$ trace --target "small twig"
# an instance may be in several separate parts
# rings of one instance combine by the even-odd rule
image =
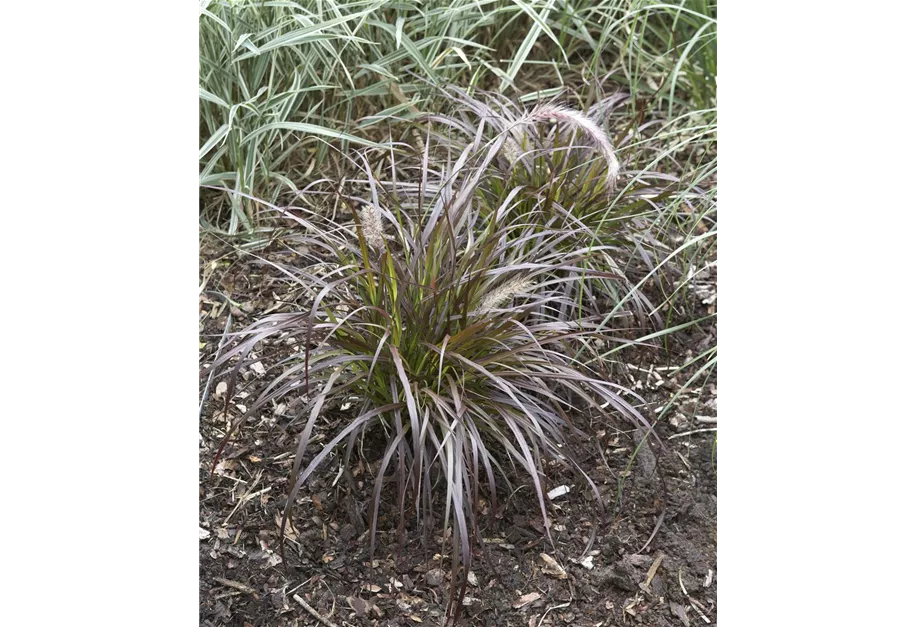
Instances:
[[[232,588],[252,595],[257,598],[257,591],[250,587],[239,582],[218,577],[213,577],[214,581],[224,586]]]
[[[648,572],[645,584],[648,588],[652,581],[656,574],[656,573],[664,558],[664,554],[659,554],[653,563]]]
[[[284,591],[284,595],[288,594],[292,594],[294,593],[300,588],[306,585],[309,581],[308,579],[302,583],[295,587],[287,593],[288,592]]]
[[[677,456],[678,456],[688,470],[691,470],[691,466],[687,459],[678,451],[675,451]]]
[[[252,492],[258,484],[260,482],[263,471],[260,468],[254,477],[252,484],[248,487],[244,495],[239,500],[227,518],[224,520],[223,525],[225,527],[236,512],[241,506],[253,497]],[[267,491],[268,487],[260,492]]]
[[[681,590],[690,603],[693,608],[708,625],[711,621],[704,615],[700,608],[700,604],[687,592],[682,579],[682,567],[679,567],[678,574],[678,580]]]
[[[665,503],[663,503],[663,510],[657,520],[653,530],[645,544],[641,548],[638,552],[639,553],[643,552],[650,544],[660,529],[664,521],[665,511],[666,510]]]
[[[203,414],[204,408],[208,399],[211,385],[214,375],[215,369],[211,367],[201,400],[199,410],[199,419]],[[227,319],[223,334],[220,341],[214,358],[214,362],[219,358],[225,344],[232,319],[231,312],[227,314]]]
[[[571,602],[568,602],[549,607],[543,615],[537,624],[537,627],[540,627],[545,618],[550,611],[557,609],[564,608],[570,606]]]
[[[220,600],[224,598],[232,597],[242,595],[243,592],[236,590],[230,590],[230,591],[220,594],[214,596],[213,599],[216,600]]]
[[[271,490],[271,486],[268,487],[253,493],[249,492],[240,499],[234,508],[224,521],[223,526],[226,526],[232,517],[239,509],[243,505],[254,498]],[[256,480],[255,485],[252,485],[250,489],[254,488],[257,483]]]
[[[334,615],[336,608],[336,598],[334,592],[324,579],[319,580],[328,590],[331,596],[332,603],[332,607],[330,611],[329,616]]]
[[[240,484],[247,484],[248,482],[242,479],[235,477],[219,473],[216,473],[218,477],[233,481]]]
[[[681,589],[685,597],[689,597],[689,595],[684,585],[682,578],[682,568],[683,567],[679,566],[678,575],[678,581]]]
[[[693,608],[707,624],[710,624],[710,619],[706,617],[700,608],[700,605],[693,597],[689,596],[687,597]]]
[[[690,431],[682,433],[675,434],[666,438],[669,440],[694,434],[705,432],[716,432],[718,428],[704,428]]]
[[[295,593],[292,598],[317,620],[327,627],[338,627],[337,625],[321,615],[310,605]]]

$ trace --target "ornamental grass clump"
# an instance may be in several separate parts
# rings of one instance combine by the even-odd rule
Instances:
[[[501,146],[484,144],[480,160],[470,145],[458,158],[438,162],[425,150],[419,172],[392,161],[388,180],[382,183],[364,157],[365,178],[347,180],[334,199],[348,207],[354,224],[349,228],[310,228],[302,243],[317,251],[334,252],[323,273],[304,269],[293,276],[315,296],[298,312],[269,315],[244,331],[233,348],[214,365],[219,368],[237,357],[234,373],[259,344],[280,336],[305,348],[300,354],[288,354],[277,367],[280,372],[248,409],[248,417],[283,399],[298,397],[305,401],[287,501],[283,512],[281,536],[309,479],[333,453],[347,477],[355,450],[363,449],[378,465],[368,512],[370,555],[374,552],[385,478],[394,474],[398,489],[394,496],[400,538],[411,516],[425,537],[436,521],[452,529],[452,618],[459,614],[483,503],[496,513],[501,489],[511,490],[522,476],[533,488],[548,539],[550,532],[544,468],[552,460],[580,475],[601,508],[598,489],[577,461],[570,437],[585,436],[577,427],[577,416],[586,409],[610,421],[621,419],[650,428],[627,399],[628,392],[584,365],[577,355],[590,349],[590,338],[614,342],[594,319],[561,320],[555,312],[571,305],[567,284],[600,280],[606,273],[589,265],[605,247],[577,245],[587,237],[585,230],[565,223],[561,229],[543,225],[540,202],[510,194],[491,207],[476,190],[493,183],[491,163]],[[316,423],[327,407],[353,401],[355,411],[322,445],[310,445]],[[374,450],[356,446],[358,441],[381,441],[385,445]],[[399,182],[399,172],[417,176],[414,182]]]
[[[529,211],[540,198],[542,211],[550,219],[559,215],[606,238],[625,225],[629,216],[627,203],[615,202],[614,194],[620,169],[620,163],[608,132],[588,115],[563,105],[552,103],[538,104],[527,110],[513,102],[494,94],[485,95],[483,100],[475,99],[456,89],[453,96],[454,112],[451,116],[437,115],[430,117],[438,126],[437,139],[453,148],[470,143],[490,140],[502,143],[501,156],[490,164],[501,174],[490,178],[480,192],[498,199],[519,185],[527,190],[528,201],[520,206]]]
[[[609,133],[596,121],[620,98],[611,98],[598,104],[592,112],[584,113],[556,103],[542,103],[527,109],[497,94],[488,94],[477,100],[457,89],[450,94],[454,105],[452,115],[434,115],[429,117],[435,142],[449,154],[470,146],[481,152],[485,146],[500,147],[492,159],[485,158],[489,171],[475,188],[483,207],[481,217],[488,218],[487,208],[503,207],[506,199],[512,197],[515,202],[501,217],[531,221],[533,230],[573,230],[577,235],[558,244],[568,250],[593,246],[597,249],[589,261],[590,266],[607,273],[604,279],[577,286],[578,295],[568,294],[578,304],[574,310],[562,312],[563,319],[575,319],[585,313],[600,314],[610,308],[619,306],[645,324],[644,314],[653,308],[643,293],[632,285],[628,277],[626,264],[641,257],[633,238],[645,227],[644,217],[651,204],[648,199],[660,195],[657,188],[630,180],[623,190],[618,183],[621,165]]]

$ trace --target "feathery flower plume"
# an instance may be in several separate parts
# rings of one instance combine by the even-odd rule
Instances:
[[[363,234],[369,247],[380,251],[384,246],[385,235],[381,216],[374,205],[368,204],[361,209],[359,216]]]
[[[519,145],[516,140],[509,136],[507,136],[502,148],[502,152],[505,158],[509,161],[511,165],[515,163],[522,158],[522,153]]]
[[[608,135],[592,120],[580,112],[565,107],[547,104],[549,105],[538,105],[526,116],[525,121],[531,123],[548,121],[552,118],[567,124],[581,131],[593,143],[594,147],[602,153],[608,165],[608,173],[606,177],[606,186],[612,190],[619,171],[619,163]]]
[[[531,281],[518,277],[508,281],[485,295],[480,304],[471,314],[471,317],[476,317],[500,308],[515,296],[526,292],[534,285]]]

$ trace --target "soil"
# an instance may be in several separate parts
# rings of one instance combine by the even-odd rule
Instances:
[[[593,440],[579,444],[579,456],[600,490],[608,518],[603,526],[582,482],[560,470],[547,477],[548,488],[568,484],[572,491],[553,500],[550,513],[554,546],[547,540],[532,488],[501,493],[502,516],[481,516],[483,547],[478,544],[460,623],[466,625],[573,626],[592,627],[642,624],[660,626],[716,625],[716,374],[707,372],[690,382],[704,360],[675,371],[717,340],[715,326],[692,328],[669,337],[668,350],[647,348],[619,353],[618,375],[647,400],[641,411],[654,418],[680,388],[688,384],[655,427],[664,446],[638,447],[642,434],[583,415]],[[451,543],[435,537],[427,546],[409,529],[399,549],[393,484],[384,491],[375,554],[370,562],[368,538],[358,512],[368,500],[375,450],[364,450],[367,466],[356,469],[358,488],[354,494],[335,481],[339,470],[333,460],[318,471],[293,510],[293,530],[288,529],[284,563],[279,554],[279,525],[297,433],[288,407],[248,420],[233,437],[213,475],[209,472],[228,425],[269,381],[257,368],[241,373],[246,382],[230,402],[227,417],[218,378],[208,382],[207,367],[221,342],[229,313],[232,330],[239,330],[272,308],[278,312],[294,306],[301,296],[277,269],[259,262],[259,257],[278,264],[292,261],[282,239],[255,253],[242,253],[207,237],[202,243],[201,345],[202,389],[208,390],[200,425],[200,625],[243,627],[311,625],[442,625],[450,597]],[[342,409],[328,414],[317,436],[332,432],[348,413]],[[703,313],[705,292],[700,290],[692,307]],[[599,525],[596,542],[588,548],[589,535]],[[314,617],[299,601],[316,610],[324,622]]]

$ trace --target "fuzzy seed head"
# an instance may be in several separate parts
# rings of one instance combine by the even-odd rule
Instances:
[[[360,212],[360,221],[363,234],[368,246],[376,250],[381,250],[385,245],[385,237],[383,225],[380,213],[374,205],[365,205]]]
[[[483,315],[491,311],[501,308],[515,296],[525,293],[532,287],[533,282],[520,277],[509,280],[485,295],[477,309],[472,313],[472,317]]]
[[[518,144],[513,138],[509,137],[508,136],[502,147],[502,152],[505,158],[509,161],[511,165],[515,163],[522,158],[522,153]]]
[[[619,171],[619,163],[608,135],[592,120],[582,113],[565,107],[552,105],[538,105],[527,116],[528,122],[533,123],[548,121],[553,118],[574,128],[581,131],[586,138],[590,140],[594,147],[602,153],[608,165],[608,173],[606,177],[606,186],[612,190]]]

